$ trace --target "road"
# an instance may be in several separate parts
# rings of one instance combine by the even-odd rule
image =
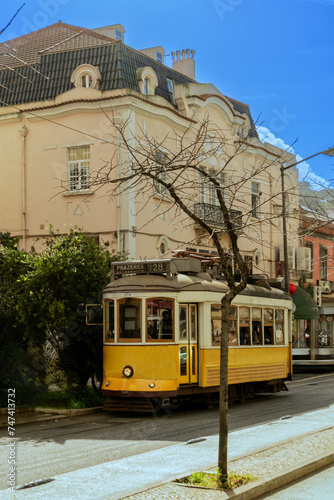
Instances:
[[[107,462],[180,443],[199,437],[218,434],[218,409],[211,410],[200,408],[195,409],[188,407],[173,413],[157,416],[120,416],[109,413],[102,413],[48,422],[22,425],[17,428],[17,485],[32,481]],[[262,395],[240,404],[232,404],[229,409],[229,427],[231,431],[274,420],[287,416],[326,407],[334,401],[334,373],[319,375],[314,374],[288,383],[289,391],[271,395]],[[6,429],[1,429],[0,438],[0,489],[6,489],[6,475],[8,471],[8,439]]]

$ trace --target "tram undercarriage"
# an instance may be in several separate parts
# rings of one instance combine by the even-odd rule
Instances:
[[[121,392],[116,393],[112,396],[107,397],[104,404],[104,410],[115,412],[128,412],[155,413],[162,409],[167,410],[172,410],[178,408],[182,403],[189,402],[206,405],[209,408],[213,408],[219,405],[219,387],[201,388],[197,386],[188,385],[170,393],[156,394],[154,398],[151,394],[141,394],[129,392],[125,393]],[[239,384],[233,384],[229,386],[229,402],[242,401],[254,397],[255,394],[266,393],[275,393],[288,390],[284,380],[280,380],[263,381]]]

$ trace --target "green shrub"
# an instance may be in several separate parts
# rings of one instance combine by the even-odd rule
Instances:
[[[39,394],[36,399],[36,406],[62,409],[61,408],[69,409],[74,408],[88,408],[103,405],[104,399],[100,396],[90,387],[74,387],[65,391],[50,391],[43,394]]]

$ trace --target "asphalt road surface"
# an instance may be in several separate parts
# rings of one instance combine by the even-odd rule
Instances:
[[[124,416],[105,412],[96,414],[48,422],[27,424],[17,427],[16,438],[17,485],[114,460],[156,449],[166,447],[200,437],[218,433],[218,409],[210,409],[185,407],[175,412],[167,413],[158,416],[138,415]],[[271,395],[260,395],[246,402],[229,405],[229,430],[231,431],[278,419],[287,416],[323,408],[334,402],[334,373],[318,375],[314,374],[297,375],[295,380],[287,383],[289,390]],[[7,429],[0,429],[0,489],[5,489],[8,470],[8,444]]]

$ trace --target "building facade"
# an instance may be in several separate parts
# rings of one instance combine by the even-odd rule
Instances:
[[[194,51],[175,51],[172,69],[164,64],[164,49],[159,46],[138,51],[124,44],[124,27],[116,25],[90,30],[59,23],[10,41],[0,46],[0,129],[1,161],[0,230],[19,237],[21,248],[29,249],[37,237],[42,241],[51,225],[61,233],[76,225],[95,237],[98,242],[109,241],[116,250],[125,253],[130,259],[165,258],[178,249],[214,254],[215,250],[211,239],[192,221],[180,213],[158,185],[146,190],[130,182],[126,189],[111,190],[111,183],[102,181],[108,171],[120,176],[131,166],[131,155],[122,142],[115,123],[124,123],[127,142],[132,147],[154,138],[159,154],[166,155],[180,147],[180,141],[189,138],[198,125],[206,120],[209,125],[206,150],[210,152],[210,141],[217,133],[224,138],[225,147],[220,150],[215,148],[204,159],[203,167],[216,173],[221,180],[229,209],[240,217],[241,225],[239,243],[243,255],[249,258],[253,272],[273,278],[277,276],[277,262],[284,260],[278,255],[282,242],[282,216],[280,169],[281,162],[294,163],[293,155],[260,141],[248,106],[224,95],[212,84],[196,82]],[[201,177],[194,173],[188,201],[199,216],[213,220],[224,241],[224,224],[216,210],[216,201]],[[290,248],[299,248],[298,226],[299,222],[298,175],[296,168],[286,169],[286,185],[289,192],[289,207],[287,221]]]
[[[301,236],[303,245],[306,250],[307,260],[306,267],[309,269],[300,275],[303,286],[312,294],[318,309],[318,318],[300,321],[296,333],[294,345],[295,362],[305,363],[307,359],[313,364],[327,364],[333,362],[334,356],[334,224],[326,222],[323,215],[304,209],[301,220]]]

